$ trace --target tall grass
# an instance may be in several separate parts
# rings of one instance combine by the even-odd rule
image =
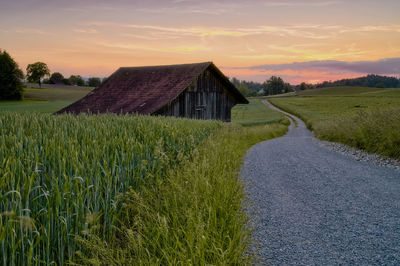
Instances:
[[[126,193],[121,198],[118,216],[118,233],[112,241],[104,241],[94,234],[86,238],[79,238],[86,248],[81,254],[79,263],[95,265],[244,265],[253,263],[253,256],[248,253],[248,246],[251,241],[250,230],[247,224],[247,218],[242,208],[244,195],[241,183],[237,177],[244,155],[250,146],[260,141],[283,135],[287,129],[287,120],[285,125],[276,123],[271,125],[252,127],[243,127],[235,125],[226,125],[220,130],[215,132],[193,151],[191,157],[186,159],[177,169],[171,169],[164,179],[160,179],[156,185],[140,191],[131,190]]]
[[[400,112],[397,108],[392,110],[377,110],[373,112],[361,112],[357,114],[346,117],[338,118],[322,122],[316,122],[312,125],[317,137],[325,140],[344,143],[348,145],[374,153],[378,153],[385,156],[400,159]]]
[[[77,236],[93,234],[100,236],[102,240],[113,239],[118,220],[116,213],[118,205],[117,195],[131,189],[139,194],[141,189],[159,182],[162,177],[186,158],[195,147],[214,130],[221,127],[221,123],[168,118],[106,115],[99,116],[73,115],[54,116],[35,113],[14,113],[2,112],[0,116],[0,242],[1,265],[57,264],[63,265],[73,261],[76,251],[80,249],[80,244],[76,240]]]

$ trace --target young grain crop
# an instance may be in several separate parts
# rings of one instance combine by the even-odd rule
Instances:
[[[74,116],[70,115],[54,116],[35,113],[19,113],[1,112],[0,117],[0,241],[1,264],[6,265],[56,264],[63,265],[73,261],[76,251],[80,249],[80,244],[76,242],[76,237],[91,234],[99,235],[102,240],[110,239],[115,231],[116,213],[118,204],[117,195],[124,192],[129,188],[138,191],[147,186],[151,186],[188,156],[195,146],[214,130],[221,127],[221,123],[169,118],[107,115],[93,116],[84,115]]]

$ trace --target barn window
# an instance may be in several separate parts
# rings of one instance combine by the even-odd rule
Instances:
[[[206,108],[206,105],[199,105],[197,106],[196,107],[196,111],[198,111],[202,110]]]

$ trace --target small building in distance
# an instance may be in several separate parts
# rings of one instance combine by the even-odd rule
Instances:
[[[221,120],[227,122],[231,121],[231,108],[237,104],[248,104],[247,100],[212,62],[203,63],[160,66],[132,67],[122,67],[112,74],[105,82],[78,101],[56,112],[57,114],[66,113],[72,113],[76,114],[84,112],[95,114],[103,113],[132,114],[173,116],[197,119],[208,119]]]

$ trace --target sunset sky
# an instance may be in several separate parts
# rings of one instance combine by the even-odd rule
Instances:
[[[132,0],[71,0],[67,1],[51,0],[0,0],[0,49],[7,49],[24,71],[27,64],[39,61],[46,62],[52,72],[59,71],[65,75],[78,74],[85,76],[107,76],[122,66],[160,65],[212,61],[228,76],[248,80],[263,81],[273,75],[279,75],[286,81],[296,84],[303,81],[316,83],[321,81],[360,76],[370,73],[400,76],[400,0],[355,0],[349,1],[319,0],[250,0],[246,1],[210,0],[195,1],[191,0],[140,1]]]

